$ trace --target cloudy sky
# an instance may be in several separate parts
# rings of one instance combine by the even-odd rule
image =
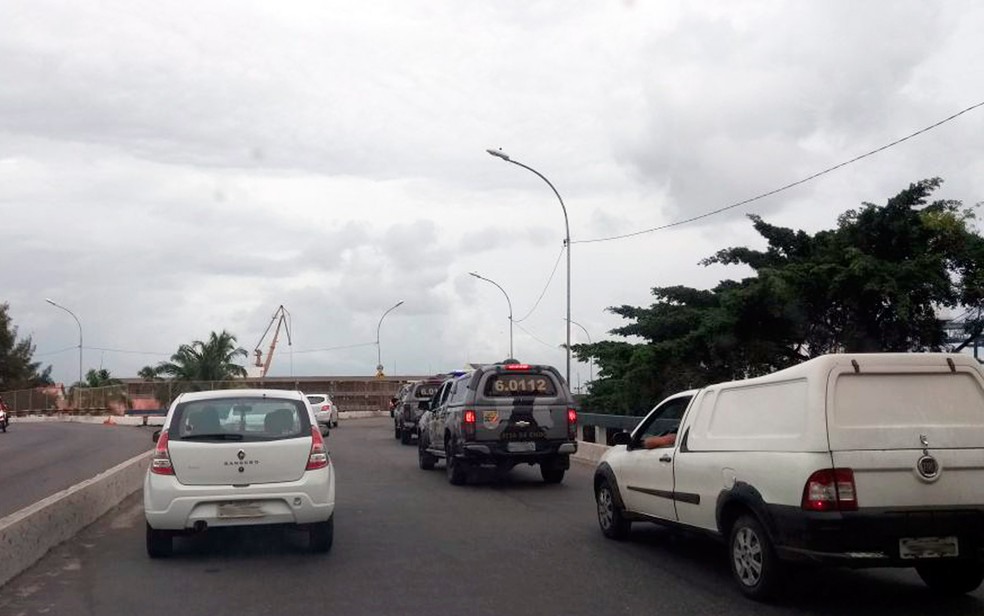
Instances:
[[[178,345],[226,328],[251,351],[280,303],[292,313],[293,345],[278,348],[271,375],[370,375],[376,363],[375,330],[383,312],[401,299],[406,302],[383,320],[380,351],[388,374],[422,374],[505,357],[509,349],[506,301],[496,287],[467,275],[474,270],[504,286],[514,307],[516,356],[527,361],[564,364],[565,265],[562,259],[540,303],[536,303],[562,251],[564,225],[559,202],[540,177],[485,153],[496,148],[547,176],[567,203],[572,240],[572,316],[596,341],[621,322],[604,308],[621,304],[648,305],[651,287],[678,284],[705,287],[744,273],[734,268],[698,266],[698,260],[728,245],[760,245],[744,214],[811,231],[833,227],[838,214],[865,201],[880,203],[913,180],[939,175],[947,181],[941,195],[971,204],[984,200],[984,107],[880,154],[783,193],[693,224],[618,241],[577,243],[671,223],[762,193],[873,149],[984,100],[984,4],[977,1],[570,1],[187,1],[107,0],[92,3],[42,0],[5,0],[0,8],[0,299],[60,382],[78,378],[78,328],[69,315],[45,303],[46,296],[71,309],[82,320],[86,364],[126,377],[172,353]],[[575,363],[571,381],[587,381],[589,367]]]

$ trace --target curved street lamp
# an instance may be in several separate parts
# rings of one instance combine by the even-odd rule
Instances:
[[[507,293],[499,284],[492,280],[482,276],[475,272],[469,272],[470,275],[481,280],[491,283],[495,286],[502,292],[506,299],[509,311],[509,357],[510,359],[514,358],[513,345],[513,313],[510,299]]]
[[[376,345],[377,347],[377,377],[384,377],[383,366],[381,363],[380,329],[383,321],[387,314],[394,310],[405,302],[401,300],[398,302],[383,313],[379,320],[377,327]]]
[[[588,343],[592,345],[592,341],[590,335],[587,330],[584,326],[576,322],[571,320],[570,323],[580,328],[585,334],[588,339]],[[593,380],[593,376],[592,361],[590,357],[588,358],[589,376],[589,382]]]
[[[81,389],[83,382],[83,335],[81,323],[77,316],[69,309],[55,302],[49,298],[45,298],[45,301],[51,305],[68,313],[76,320],[79,330],[79,370],[78,389]],[[79,396],[81,396],[81,391],[79,391]]]
[[[571,246],[568,217],[565,205],[559,193],[550,181],[542,174],[533,168],[512,159],[506,154],[500,150],[486,149],[488,154],[528,170],[542,179],[552,190],[559,200],[563,212],[565,227],[565,236],[564,245],[566,249],[567,282],[566,303],[567,320],[566,333],[566,378],[570,387],[570,369],[571,365],[570,342],[571,288]]]

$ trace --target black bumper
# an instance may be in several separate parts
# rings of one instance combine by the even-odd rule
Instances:
[[[536,451],[522,452],[510,451],[507,442],[494,441],[480,442],[466,442],[461,445],[461,451],[465,459],[473,463],[486,463],[491,464],[508,463],[512,464],[533,463],[539,463],[545,460],[554,460],[561,457],[566,464],[568,456],[576,452],[577,445],[575,441],[545,442],[536,442]]]
[[[782,506],[769,506],[768,510],[772,535],[778,555],[783,559],[861,567],[907,567],[923,561],[900,556],[900,541],[904,538],[957,537],[959,555],[945,558],[984,562],[984,506],[953,509],[865,509],[855,512],[808,512],[796,507]]]

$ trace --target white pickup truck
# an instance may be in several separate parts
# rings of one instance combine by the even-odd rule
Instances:
[[[925,583],[935,591],[951,594],[971,592],[984,581],[984,374],[978,361],[960,354],[844,354],[823,356],[764,377],[719,384],[669,397],[652,410],[631,434],[621,433],[596,468],[594,483],[600,527],[608,538],[625,539],[633,521],[648,521],[710,534],[727,542],[732,572],[740,590],[753,599],[766,599],[777,593],[788,570],[781,560],[860,567],[914,567]]]

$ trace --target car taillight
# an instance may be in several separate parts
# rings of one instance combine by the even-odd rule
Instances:
[[[577,411],[570,407],[567,411],[567,416],[568,432],[569,438],[573,439],[576,437],[577,421]]]
[[[330,405],[326,404],[325,404],[321,406],[321,411],[330,411]]]
[[[805,484],[801,506],[805,511],[856,511],[858,507],[857,494],[853,470],[848,468],[822,469],[813,473]]]
[[[463,433],[466,439],[474,438],[476,429],[477,415],[475,410],[464,410],[462,418],[462,427]]]
[[[153,474],[164,475],[173,475],[175,474],[169,454],[168,445],[169,436],[167,430],[161,432],[151,462],[150,470]]]
[[[307,464],[305,470],[315,470],[327,467],[329,462],[328,455],[323,438],[317,427],[312,426],[311,430],[312,436],[312,443]]]

